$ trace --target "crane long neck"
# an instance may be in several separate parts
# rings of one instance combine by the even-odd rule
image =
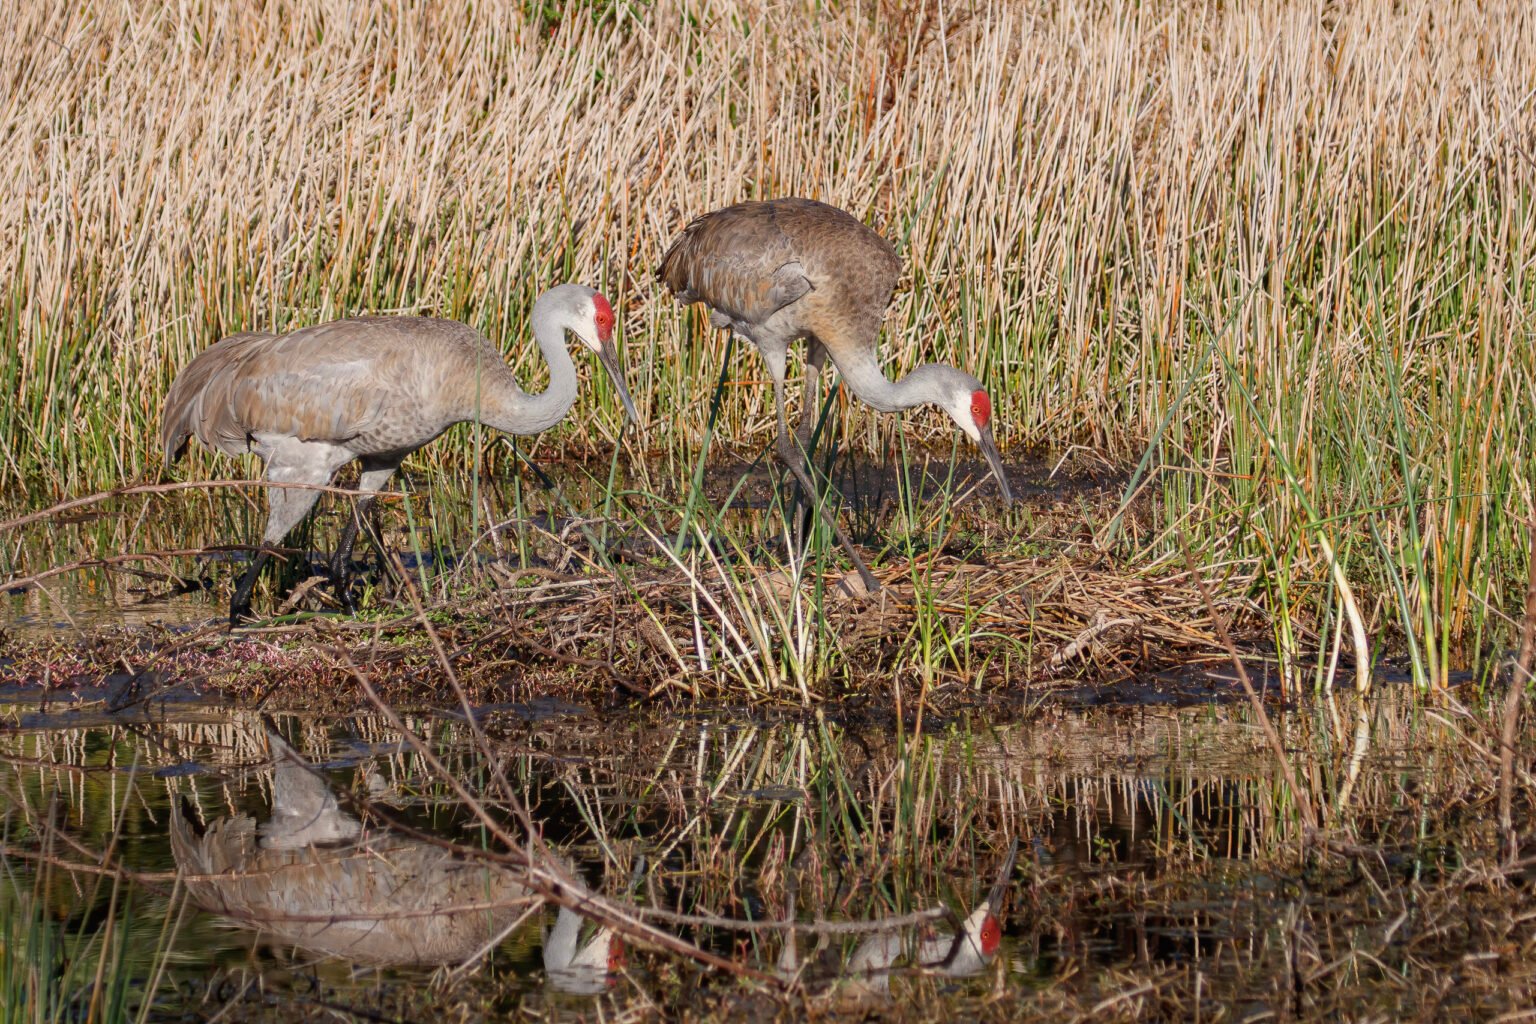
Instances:
[[[546,969],[559,969],[568,968],[576,956],[582,918],[567,907],[560,907],[555,925],[545,940],[543,954]]]
[[[879,366],[872,351],[861,347],[846,354],[833,354],[832,358],[842,377],[858,398],[878,411],[887,413],[901,411],[921,404],[941,402],[943,397],[936,389],[933,375],[943,369],[950,369],[942,364],[923,364],[896,381],[889,380]]]
[[[482,395],[483,423],[505,432],[522,435],[536,434],[552,427],[565,417],[577,394],[577,373],[566,342],[564,325],[553,308],[541,300],[535,306],[531,316],[531,332],[549,368],[550,382],[544,391],[533,395],[523,391],[504,362],[500,364],[505,376],[504,386],[490,385],[497,375],[494,367],[488,368],[485,387]]]

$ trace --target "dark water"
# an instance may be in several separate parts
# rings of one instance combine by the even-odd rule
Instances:
[[[681,956],[631,944],[534,902],[496,833],[526,842],[522,810],[553,852],[550,863],[616,907],[774,920],[866,922],[945,907],[947,920],[899,930],[885,947],[866,934],[803,934],[789,957],[781,933],[651,921],[742,969],[793,982],[819,1014],[967,1019],[981,1014],[1059,1019],[1066,993],[1091,1017],[1184,1019],[1208,997],[1231,1017],[1300,1016],[1298,949],[1317,949],[1319,986],[1359,982],[1351,935],[1382,935],[1375,958],[1405,937],[1398,909],[1458,858],[1456,837],[1430,836],[1429,809],[1484,791],[1460,734],[1398,696],[1365,706],[1369,740],[1352,793],[1351,837],[1381,844],[1370,886],[1321,878],[1300,850],[1300,816],[1275,760],[1229,680],[1205,666],[1059,693],[1049,708],[1011,708],[1024,721],[930,720],[918,738],[877,710],[859,720],[728,711],[658,715],[541,701],[479,710],[480,740],[457,713],[407,718],[411,737],[375,712],[323,719],[229,710],[183,695],[144,705],[120,688],[54,693],[46,706],[26,687],[0,694],[0,1000],[48,991],[53,1019],[85,1019],[105,978],[119,1005],[164,1020],[495,1019],[512,1016],[798,1017],[782,1001],[759,1007],[722,971],[705,972]],[[550,563],[583,527],[616,557],[647,558],[629,524],[648,514],[670,536],[681,495],[653,487],[635,507],[602,516],[604,467],[563,468],[560,500],[525,479],[485,487],[480,507],[432,485],[386,516],[387,539],[408,570],[428,575],[473,562]],[[215,552],[83,568],[0,597],[5,631],[38,639],[108,626],[185,628],[220,621],[241,552]],[[255,535],[260,503],[200,495],[119,503],[27,534],[5,554],[7,578],[96,557],[202,547]],[[1354,710],[1326,702],[1283,711],[1286,746],[1313,793],[1336,795],[1353,749]],[[762,467],[743,463],[704,473],[709,500],[732,503],[732,527],[763,544],[783,544],[782,494]],[[853,464],[839,470],[855,533],[902,529],[890,495],[909,486],[886,466]],[[1083,475],[1061,482],[1038,464],[1010,474],[1039,525],[1053,505],[1115,499],[1118,482]],[[1392,1018],[1411,1005],[1423,948],[1383,961],[1397,1002],[1346,992],[1337,1001]],[[969,961],[929,950],[988,910],[1001,921],[1001,940]],[[343,509],[330,502],[295,548],[328,549]],[[983,546],[999,527],[987,503],[971,504],[959,534]],[[936,459],[914,484],[924,502],[948,486],[949,464]],[[1163,978],[1182,986],[1177,1000],[1141,1003]],[[875,949],[889,949],[893,970],[858,969]]]
[[[933,997],[943,1007],[1000,987],[1021,996],[1058,980],[1129,968],[1262,960],[1278,943],[1273,901],[1286,884],[1260,865],[1297,827],[1252,727],[1234,712],[1210,708],[1128,714],[1064,713],[1006,728],[955,721],[913,741],[884,726],[717,715],[661,723],[551,703],[488,711],[483,720],[490,755],[548,842],[585,883],[614,901],[759,919],[787,915],[861,921],[946,904],[962,919],[998,889],[1003,944],[968,978],[949,978]],[[141,999],[150,978],[164,970],[154,998],[163,1014],[228,1005],[236,1020],[274,999],[300,1007],[408,1007],[429,984],[447,985],[444,966],[336,954],[337,936],[297,936],[248,909],[236,918],[187,900],[170,834],[180,827],[215,832],[246,814],[260,830],[250,849],[284,845],[273,815],[287,799],[268,725],[320,770],[380,860],[422,858],[432,836],[480,849],[497,845],[449,780],[461,783],[507,829],[519,831],[511,804],[461,718],[413,718],[408,724],[440,762],[435,767],[379,716],[322,721],[292,716],[275,719],[188,704],[125,709],[9,704],[0,737],[5,903],[13,921],[42,920],[62,935],[106,940],[109,930],[132,935],[115,966]],[[548,907],[510,930],[456,989],[485,1005],[580,1012],[596,998],[631,1007],[677,996],[665,981],[678,959],[631,951],[619,969],[553,981],[543,953],[556,914]],[[815,991],[851,990],[878,1006],[911,983],[899,975],[876,986],[847,976],[857,937],[800,946],[801,979]],[[780,939],[660,923],[712,951],[771,974],[781,962]],[[377,895],[325,881],[328,915],[366,915]],[[104,861],[137,874],[120,887],[67,867]],[[320,863],[348,845],[332,836],[312,846],[300,835],[298,860]],[[1133,895],[1184,873],[1198,878],[1176,900]],[[440,868],[409,867],[436,893],[447,891]],[[1421,766],[1399,752],[1393,778],[1418,777]],[[1011,842],[1018,841],[1017,865],[999,879]],[[912,958],[922,935],[903,937]],[[275,888],[298,891],[291,873]],[[461,946],[444,963],[469,960]]]

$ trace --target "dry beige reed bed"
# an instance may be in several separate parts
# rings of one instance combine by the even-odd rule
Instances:
[[[637,395],[680,444],[700,439],[719,350],[660,300],[647,274],[667,240],[691,215],[745,197],[804,193],[850,208],[898,241],[912,275],[891,316],[891,369],[943,357],[977,368],[995,386],[1000,440],[1084,440],[1117,448],[1151,432],[1177,385],[1170,378],[1204,316],[1220,320],[1248,282],[1268,283],[1242,314],[1234,354],[1266,395],[1360,360],[1364,330],[1378,319],[1434,374],[1440,352],[1481,351],[1528,321],[1531,225],[1499,213],[1529,188],[1536,17],[1526,2],[956,3],[578,2],[547,22],[538,4],[386,5],[310,0],[264,5],[14,2],[0,44],[0,294],[0,380],[24,399],[0,417],[0,486],[40,476],[62,493],[155,472],[150,432],[173,370],[218,336],[243,328],[279,329],[366,309],[464,317],[498,337],[515,338],[533,291],[565,276],[591,280],[621,300]],[[1369,308],[1348,291],[1348,266],[1376,223],[1402,229],[1401,309],[1446,287],[1434,255],[1477,245],[1492,286],[1440,339],[1408,334],[1404,312]],[[1334,313],[1318,348],[1299,357],[1291,275],[1320,287],[1308,302]],[[725,408],[724,429],[735,439],[762,438],[772,419],[763,389],[743,389]],[[611,439],[615,418],[581,404],[563,438]],[[887,444],[896,423],[845,412],[860,440]],[[1210,414],[1221,425],[1233,399],[1213,374]],[[524,377],[538,374],[532,345],[511,346]],[[1462,217],[1455,204],[1470,176],[1479,212]],[[939,417],[915,418],[911,430],[948,436]]]

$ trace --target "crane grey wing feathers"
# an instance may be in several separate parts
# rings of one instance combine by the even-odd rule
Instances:
[[[752,202],[705,214],[687,225],[666,252],[656,275],[684,303],[700,301],[734,321],[758,324],[814,289],[794,249],[793,243],[776,222],[771,204]]]
[[[386,428],[390,422],[424,413],[449,379],[478,364],[498,371],[505,365],[492,345],[470,327],[452,321],[409,317],[352,318],[305,328],[286,335],[240,334],[210,346],[181,371],[168,394],[162,425],[162,441],[168,463],[175,460],[193,433],[206,445],[233,455],[247,450],[252,440],[266,434],[339,444]],[[401,429],[412,435],[432,429],[407,421]]]

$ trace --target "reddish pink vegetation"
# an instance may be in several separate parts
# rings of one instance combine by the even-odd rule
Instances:
[[[992,410],[989,397],[985,391],[978,389],[972,393],[971,412],[972,418],[978,428],[985,428],[989,422]]]
[[[0,682],[12,685],[60,686],[72,685],[99,673],[99,669],[80,655],[76,650],[48,651],[46,656],[15,656],[11,664],[0,666]]]

